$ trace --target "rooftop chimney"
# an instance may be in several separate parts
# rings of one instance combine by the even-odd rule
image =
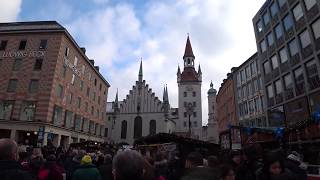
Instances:
[[[82,47],[80,48],[83,53],[86,54],[86,50],[85,47]]]
[[[92,59],[90,59],[90,63],[94,66],[94,60]]]

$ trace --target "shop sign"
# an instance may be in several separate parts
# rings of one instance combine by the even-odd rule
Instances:
[[[8,57],[21,58],[30,57],[34,57],[38,58],[46,56],[45,55],[45,51],[15,51],[17,52],[11,51],[6,51],[0,56],[4,58]]]
[[[77,74],[75,75],[80,76],[80,70],[77,69],[76,66],[72,63],[65,57],[64,60],[64,64],[72,70],[74,74]]]

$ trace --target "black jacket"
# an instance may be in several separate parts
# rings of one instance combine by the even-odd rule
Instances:
[[[22,167],[18,162],[14,161],[0,161],[0,179],[3,180],[32,180],[30,173],[22,169]]]

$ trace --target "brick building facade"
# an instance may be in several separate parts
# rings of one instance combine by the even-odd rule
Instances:
[[[40,22],[0,23],[0,85],[0,137],[9,137],[21,143],[25,143],[46,145],[49,139],[55,146],[64,145],[82,140],[88,140],[103,141],[105,122],[106,101],[108,92],[109,84],[99,72],[99,67],[94,65],[94,60],[89,60],[85,53],[85,49],[79,47],[75,41],[64,27],[54,21]]]
[[[223,82],[220,87],[216,98],[217,107],[217,111],[218,131],[221,132],[227,130],[229,125],[238,125],[238,120],[236,114],[236,108],[234,92],[234,88],[233,73],[228,73],[227,77],[228,78],[223,80]]]

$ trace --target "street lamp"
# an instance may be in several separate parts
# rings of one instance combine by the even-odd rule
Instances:
[[[191,137],[191,119],[190,121],[191,115],[192,115],[194,111],[194,107],[192,103],[190,102],[187,104],[186,111],[188,115],[188,122],[189,126],[189,130],[188,134],[189,132],[189,137]]]

